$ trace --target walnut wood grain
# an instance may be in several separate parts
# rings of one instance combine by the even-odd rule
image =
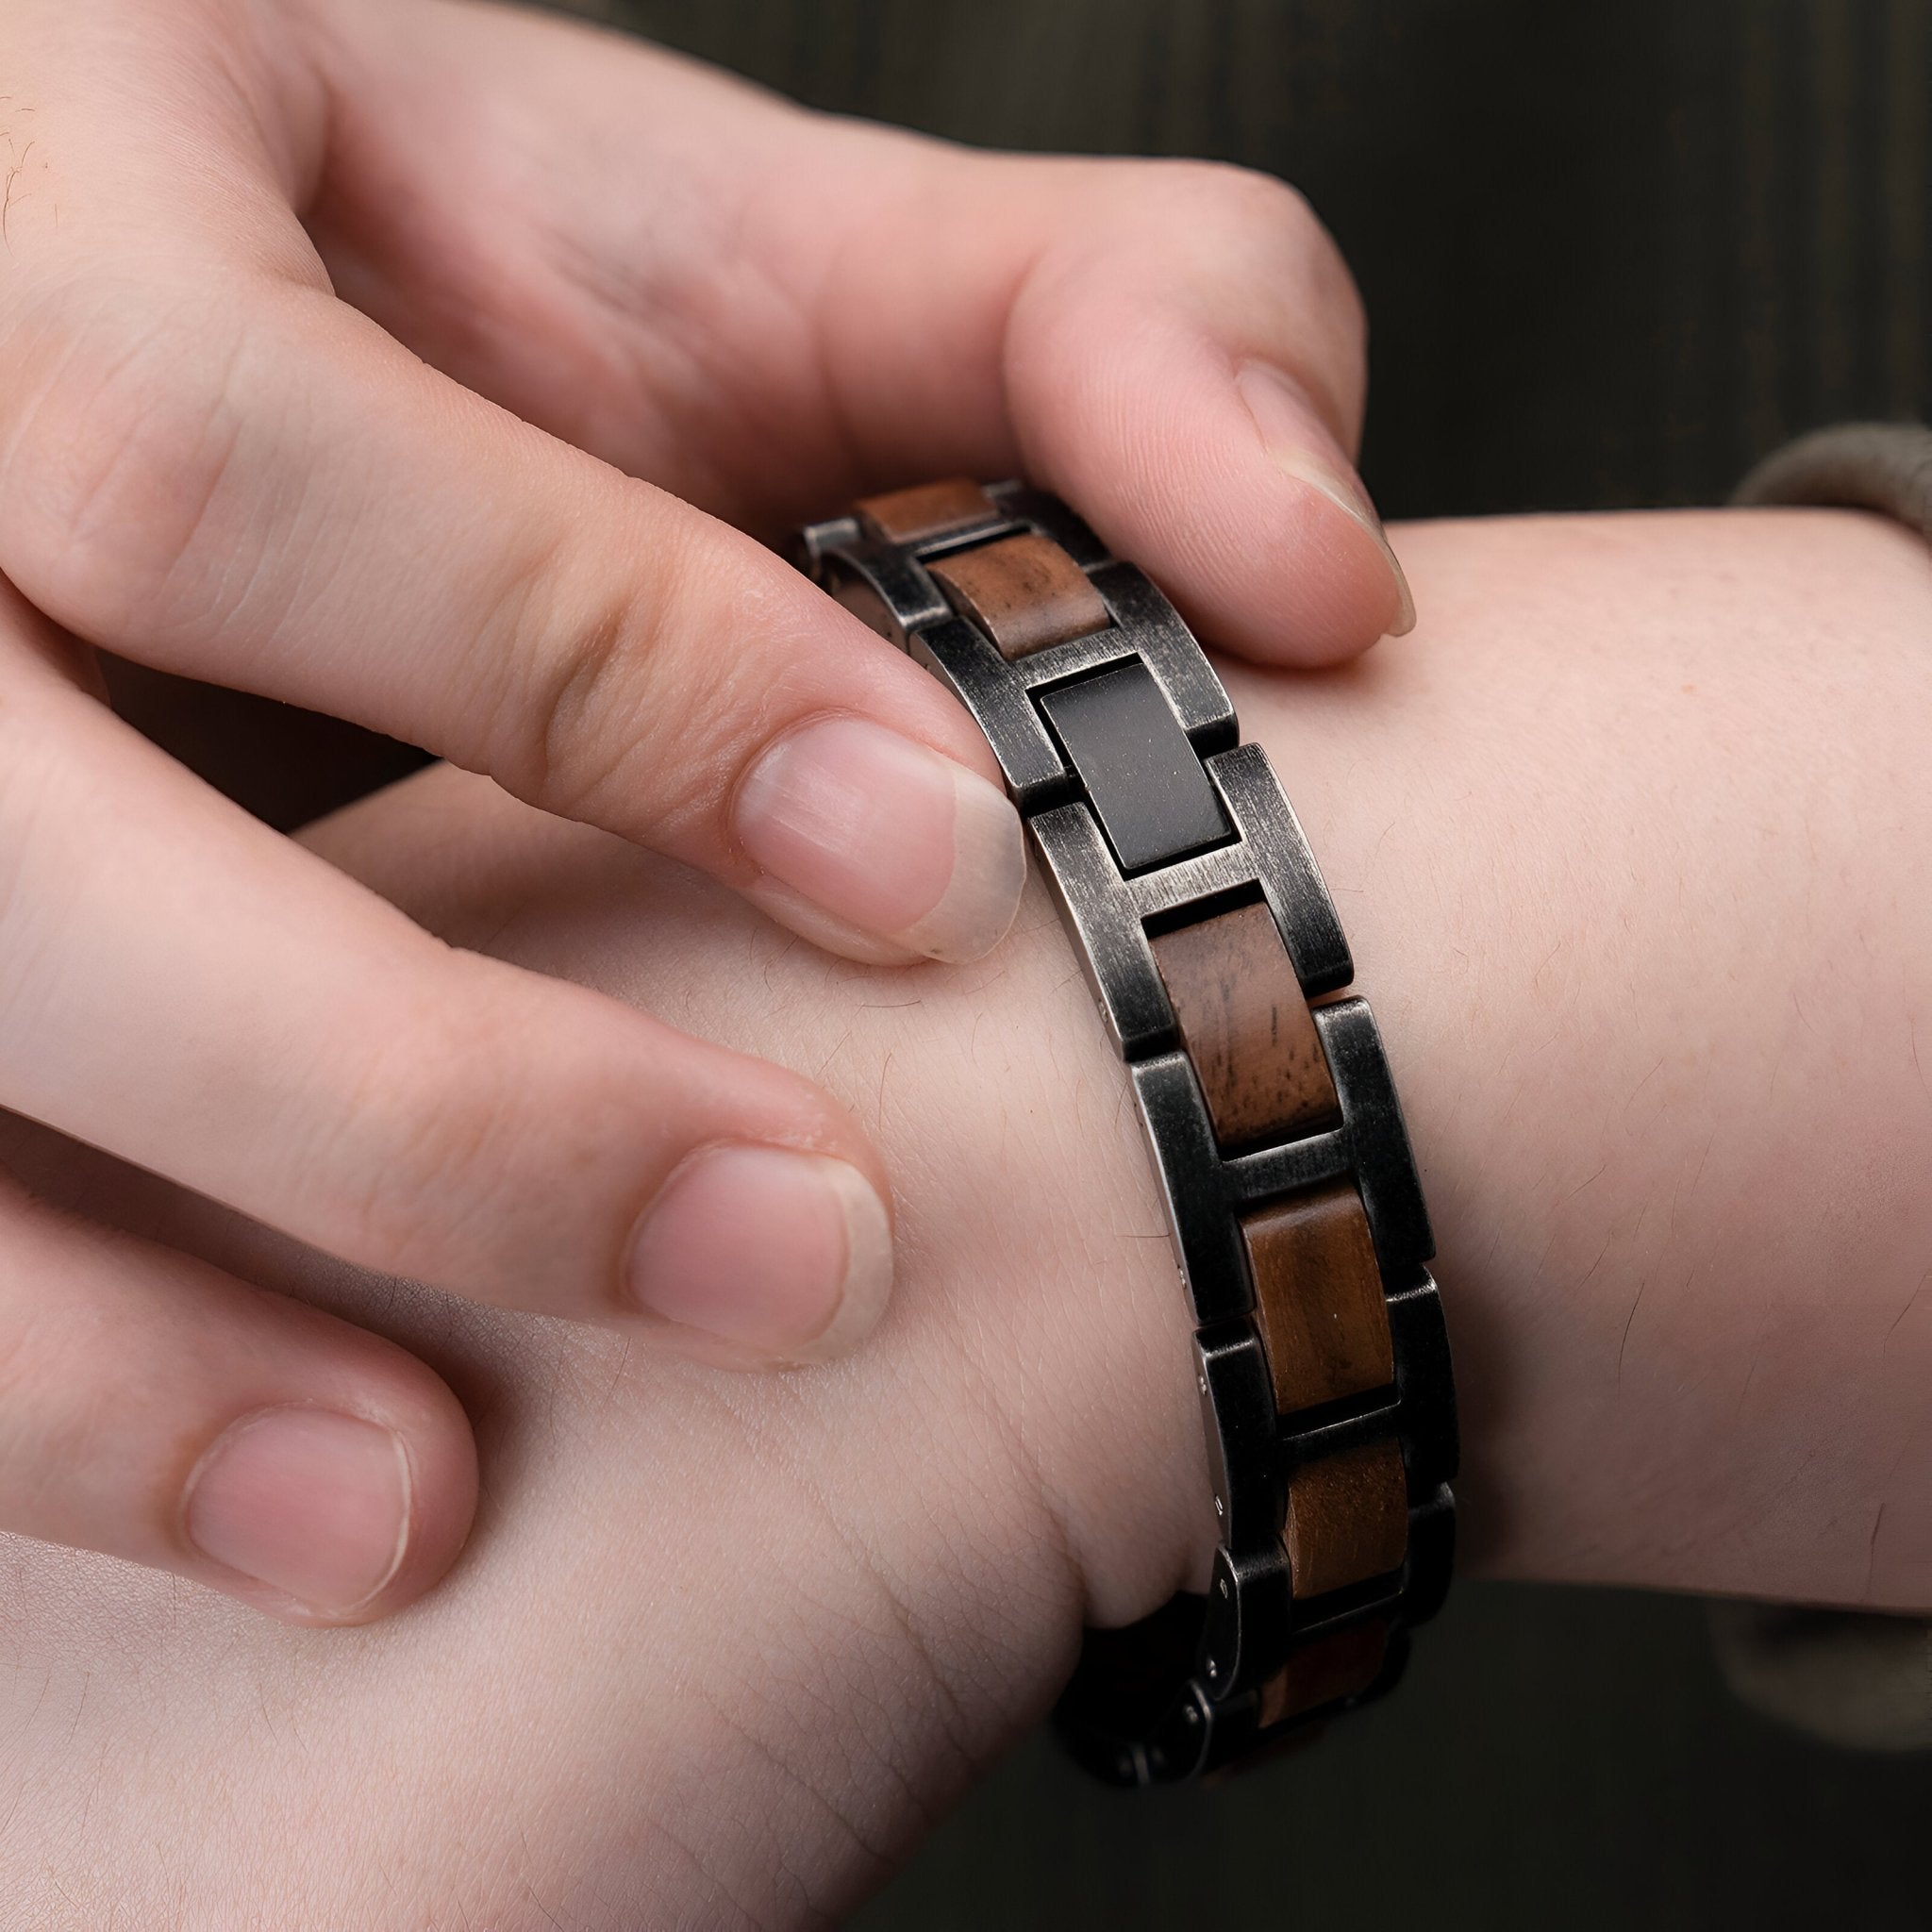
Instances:
[[[1241,1217],[1241,1230],[1256,1288],[1256,1313],[1273,1380],[1276,1408],[1282,1415],[1388,1386],[1393,1379],[1393,1357],[1386,1296],[1368,1223],[1356,1185],[1345,1180],[1249,1212]]]
[[[1340,1123],[1335,1089],[1315,1026],[1278,930],[1266,906],[1255,902],[1152,939],[1152,949],[1176,1015],[1182,1041],[1199,1077],[1217,1138],[1224,1149],[1305,1134]]]
[[[1009,661],[1052,644],[1107,628],[1111,615],[1084,572],[1058,543],[1030,531],[952,555],[927,566],[956,609],[976,622]]]
[[[1258,1719],[1262,1727],[1366,1690],[1380,1672],[1386,1656],[1389,1631],[1387,1621],[1376,1620],[1319,1639],[1292,1653],[1281,1669],[1260,1688]]]
[[[1284,1536],[1295,1599],[1312,1598],[1399,1569],[1407,1550],[1407,1482],[1399,1445],[1386,1439],[1317,1460],[1296,1474],[1289,1484]]]
[[[854,508],[869,533],[892,543],[914,544],[1001,520],[1001,512],[976,482],[962,478],[942,480],[859,499]]]

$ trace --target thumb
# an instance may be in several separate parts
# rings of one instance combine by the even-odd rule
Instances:
[[[1063,223],[1015,296],[1004,341],[1007,388],[1027,473],[1074,503],[1112,549],[1144,565],[1210,642],[1263,661],[1312,666],[1340,661],[1415,622],[1407,583],[1352,462],[1364,390],[1363,322],[1353,284],[1333,245],[1301,198],[1276,181],[1226,168],[1164,164],[1134,168],[1139,192],[1074,229]]]

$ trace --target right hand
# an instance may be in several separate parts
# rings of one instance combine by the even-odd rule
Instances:
[[[971,958],[999,941],[1024,877],[1021,833],[977,731],[940,687],[745,535],[893,482],[1021,468],[1067,493],[1226,643],[1301,662],[1346,657],[1402,618],[1400,580],[1349,467],[1363,390],[1360,314],[1332,246],[1289,191],[1231,170],[987,156],[811,114],[610,35],[508,9],[397,0],[10,0],[0,25],[0,1102],[351,1261],[501,1306],[618,1324],[732,1362],[814,1359],[850,1347],[880,1314],[892,1273],[888,1181],[864,1134],[815,1082],[706,1042],[600,995],[440,944],[392,908],[222,802],[99,704],[91,647],[355,718],[486,774],[531,803],[711,872],[808,940],[868,961]],[[174,1569],[295,1620],[381,1616],[433,1582],[461,1543],[475,1492],[469,1428],[447,1389],[396,1347],[162,1252],[132,1249],[10,1191],[0,1199],[0,1360],[9,1365],[0,1526]]]

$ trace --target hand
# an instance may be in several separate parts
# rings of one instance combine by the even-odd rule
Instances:
[[[252,824],[120,726],[96,702],[89,646],[339,713],[431,748],[539,806],[702,867],[810,940],[867,960],[974,958],[1007,928],[1024,876],[1020,831],[976,731],[935,684],[743,533],[930,473],[1024,470],[1069,491],[1229,644],[1308,663],[1347,655],[1403,619],[1401,578],[1348,466],[1361,406],[1360,317],[1335,251],[1290,191],[1225,169],[988,157],[814,115],[609,35],[505,10],[413,0],[18,0],[1,24],[0,568],[26,601],[0,611],[0,1101],[350,1260],[493,1303],[667,1335],[721,1361],[821,1358],[850,1347],[878,1316],[891,1274],[888,1181],[859,1125],[815,1083],[526,971],[447,950],[369,893]],[[163,1257],[138,1258],[0,1202],[0,1244],[58,1283],[0,1330],[0,1357],[44,1344],[34,1440],[0,1491],[0,1524],[178,1570],[282,1615],[327,1622],[380,1616],[432,1583],[460,1544],[475,1494],[469,1438],[447,1390],[395,1348]],[[122,1419],[109,1455],[82,1474],[56,1453],[66,1432],[106,1410]],[[95,1341],[112,1320],[193,1372],[164,1378]],[[333,1467],[334,1520],[296,1522],[294,1468]]]
[[[12,1550],[0,1849],[8,1917],[59,1932],[423,1927],[790,1926],[835,1922],[1055,1694],[1087,1619],[1130,1620],[1198,1573],[1213,1526],[1181,1305],[1131,1102],[1058,924],[1036,893],[996,963],[893,975],[793,946],[714,885],[440,770],[318,827],[317,845],[443,934],[670,1010],[744,1047],[824,1071],[907,1177],[901,1291],[873,1346],[842,1363],[776,1377],[729,1377],[588,1327],[535,1323],[348,1271],[45,1136],[4,1150],[45,1190],[381,1329],[442,1366],[478,1421],[488,1479],[480,1530],[448,1586],[407,1616],[367,1632],[281,1629],[169,1580],[42,1546]],[[1438,525],[1399,533],[1429,613],[1413,648],[1352,675],[1232,680],[1244,721],[1282,769],[1337,897],[1392,1057],[1431,1201],[1464,1411],[1468,1566],[1504,1574],[1932,1608],[1924,1391],[1932,1372],[1932,1113],[1910,1044],[1932,1025],[1932,802],[1919,777],[1931,681],[1932,560],[1895,528],[1837,514],[1678,515]],[[8,1260],[0,1276],[8,1311],[42,1287]]]

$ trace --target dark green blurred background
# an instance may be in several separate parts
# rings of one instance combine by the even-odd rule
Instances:
[[[1716,500],[1755,457],[1800,428],[1843,416],[1923,416],[1928,375],[1927,217],[1932,217],[1932,0],[606,0],[582,6],[813,102],[991,145],[1217,156],[1276,172],[1306,192],[1352,260],[1374,323],[1367,480],[1391,517]],[[1304,1755],[1219,1791],[1125,1797],[1090,1787],[1036,1739],[956,1817],[859,1922],[865,1932],[1210,1925],[1375,1932],[1412,1923],[1457,1928],[1912,1928],[1932,1925],[1932,1760],[1842,1755],[1781,1733],[1729,1702],[1712,1665],[1698,1607],[1677,1600],[1465,1585],[1421,1644],[1404,1693]]]

